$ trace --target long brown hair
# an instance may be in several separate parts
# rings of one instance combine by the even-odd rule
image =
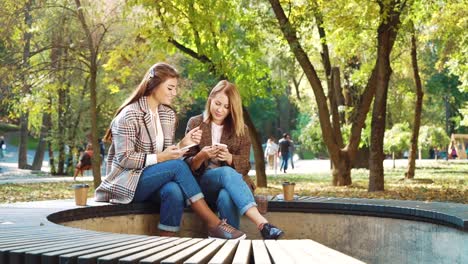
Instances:
[[[124,102],[117,110],[114,117],[118,115],[125,107],[137,101],[144,96],[148,96],[162,83],[171,78],[179,78],[179,74],[175,68],[170,65],[166,63],[157,63],[150,67],[140,83],[133,92]],[[112,135],[110,127],[106,132],[104,139],[105,142],[112,142]]]
[[[235,134],[238,136],[243,136],[245,132],[244,129],[244,123],[242,106],[241,97],[239,92],[234,84],[229,82],[225,80],[221,80],[211,91],[205,106],[206,121],[212,121],[213,118],[210,111],[211,102],[214,97],[219,93],[223,93],[227,96],[229,100],[230,112],[226,118],[224,124],[228,128],[234,129]]]

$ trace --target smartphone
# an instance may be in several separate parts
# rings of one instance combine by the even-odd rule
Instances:
[[[182,148],[179,149],[181,150],[187,150],[192,147],[198,145],[196,144],[191,144],[189,145],[188,145]]]
[[[217,146],[227,148],[227,145],[226,144],[218,143],[214,143],[213,146]]]

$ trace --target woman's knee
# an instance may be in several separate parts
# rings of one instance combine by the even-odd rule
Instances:
[[[242,175],[236,171],[236,170],[231,167],[227,166],[224,166],[219,168],[218,167],[220,176],[223,180],[223,181],[242,180]]]
[[[188,173],[186,172],[191,172],[189,168],[187,163],[186,162],[182,160],[176,159],[177,160],[173,160],[167,161],[171,166],[174,170],[175,172],[179,172],[182,171]]]
[[[160,192],[161,199],[162,201],[169,200],[174,203],[178,203],[183,204],[184,202],[184,196],[180,187],[177,183],[173,182],[170,182],[165,184],[161,187]]]

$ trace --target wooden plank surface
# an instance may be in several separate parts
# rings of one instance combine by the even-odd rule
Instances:
[[[227,241],[223,239],[217,239],[211,243],[207,246],[185,261],[183,262],[186,264],[207,263],[218,251],[223,245]]]
[[[184,243],[192,238],[183,237],[185,238],[175,238],[169,242],[160,246],[149,249],[120,259],[119,262],[121,264],[127,264],[131,263],[134,264],[138,263],[138,261],[142,259],[150,256],[167,249],[178,245]]]
[[[194,238],[176,246],[172,247],[153,255],[148,257],[141,260],[140,263],[149,263],[160,262],[160,261],[169,257],[186,248],[203,240],[204,239]]]
[[[252,249],[251,251],[252,244],[251,240],[241,240],[238,246],[232,262],[234,264],[248,264],[250,260]]]
[[[186,248],[175,254],[161,261],[162,264],[180,264],[185,260],[189,258],[199,251],[203,249],[204,247],[208,245],[214,241],[214,239],[204,239],[191,246]]]
[[[209,262],[211,264],[218,264],[231,263],[231,261],[235,253],[236,248],[239,241],[237,240],[228,240],[214,256]]]
[[[252,245],[254,260],[255,264],[270,264],[271,262],[270,257],[268,253],[267,249],[264,243],[264,241],[260,240],[254,240],[252,241]]]

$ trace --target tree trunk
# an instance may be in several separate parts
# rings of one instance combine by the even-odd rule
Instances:
[[[416,153],[418,149],[418,140],[421,121],[422,106],[424,93],[423,93],[421,80],[420,78],[418,65],[417,58],[417,49],[415,33],[414,28],[413,29],[411,41],[411,54],[413,70],[414,77],[417,97],[416,101],[412,133],[410,144],[410,148],[408,164],[408,169],[405,175],[406,179],[413,179],[415,174],[415,165]]]
[[[378,77],[375,82],[375,94],[371,126],[371,140],[369,166],[370,171],[369,176],[369,182],[368,191],[384,191],[384,173],[383,162],[384,158],[383,143],[385,130],[386,112],[388,88],[390,78],[392,71],[390,64],[390,56],[397,34],[400,21],[400,12],[394,0],[388,3],[379,2],[381,8],[379,14],[387,14],[386,18],[382,20],[378,30],[378,55],[374,74]]]
[[[48,133],[48,129],[47,125],[49,121],[50,117],[50,113],[46,112],[43,115],[42,120],[42,124],[41,128],[39,141],[35,154],[32,166],[32,170],[41,170],[45,152],[47,145],[46,136],[47,138]]]
[[[58,158],[58,167],[57,174],[62,175],[66,174],[64,169],[65,161],[65,151],[64,140],[66,136],[65,127],[66,122],[65,117],[65,99],[66,95],[65,94],[66,90],[62,88],[59,88],[58,97],[57,114],[58,112],[58,125],[57,142],[59,155]]]
[[[54,156],[52,145],[53,144],[49,141],[48,147],[49,159],[50,174],[52,175],[56,175],[55,159]]]
[[[345,186],[350,185],[352,184],[351,175],[352,163],[348,152],[341,152],[340,154],[340,158],[332,161],[332,182],[334,186]]]
[[[97,120],[97,90],[96,92],[97,86],[97,67],[96,63],[92,63],[95,65],[91,67],[90,90],[90,97],[91,105],[90,103],[91,117],[91,132],[92,146],[94,155],[92,157],[92,163],[93,179],[94,187],[97,188],[101,183],[101,160],[100,149],[98,141]],[[94,59],[97,60],[97,58]]]
[[[245,123],[249,130],[250,139],[253,147],[255,161],[256,179],[258,187],[267,187],[267,179],[265,171],[265,167],[264,154],[261,139],[251,119],[250,115],[245,107],[243,107],[243,115]]]
[[[100,185],[101,181],[101,161],[100,150],[98,142],[97,119],[97,85],[98,63],[98,54],[99,48],[93,39],[92,33],[89,28],[84,15],[80,0],[74,0],[77,7],[78,17],[85,33],[89,52],[90,52],[89,57],[90,82],[89,86],[90,90],[90,101],[91,129],[91,134],[92,148],[94,154],[92,158],[92,164],[93,178],[94,188],[96,188]]]
[[[376,91],[373,110],[372,114],[371,133],[370,156],[370,162],[369,166],[370,170],[369,177],[369,191],[384,191],[384,169],[383,164],[384,158],[383,141],[385,132],[386,112],[388,88],[388,83],[390,74],[385,74],[389,78],[383,81],[387,83],[387,86],[380,86]]]
[[[22,83],[23,87],[22,90],[24,96],[30,93],[30,85],[29,80],[26,76],[29,71],[30,46],[32,35],[31,31],[32,25],[32,18],[31,14],[32,4],[32,0],[26,2],[24,9],[24,15],[26,28],[23,37],[24,44],[23,49],[23,59],[20,70],[22,78]],[[21,111],[20,118],[20,138],[19,142],[18,155],[18,168],[23,169],[29,169],[32,167],[28,163],[27,159],[28,143],[28,138],[29,134],[28,127],[29,114],[27,112]]]

